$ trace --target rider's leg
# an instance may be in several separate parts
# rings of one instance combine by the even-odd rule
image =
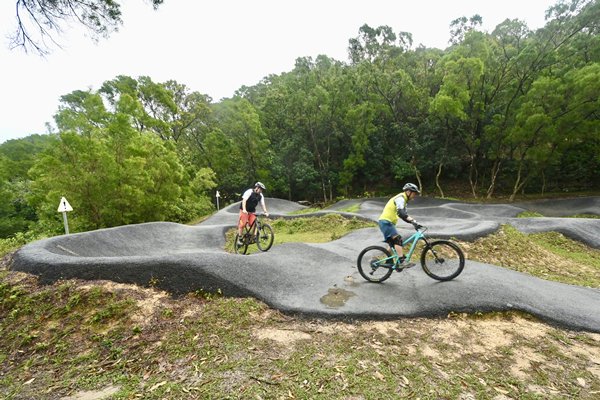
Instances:
[[[391,239],[394,245],[394,247],[397,253],[401,260],[404,258],[403,254],[402,239],[400,235],[391,238]]]
[[[248,217],[247,222],[251,228],[251,235],[253,235],[254,236],[256,232],[256,226],[255,222],[256,218],[256,214],[254,213],[248,213]]]
[[[393,245],[395,249],[399,256],[402,257],[403,253],[402,245],[402,241],[401,237],[397,231],[395,225],[389,221],[385,220],[379,220],[378,222],[380,230],[383,234],[385,242],[389,245],[391,251]]]
[[[249,215],[250,214],[245,214],[241,209],[240,211],[238,225],[238,233],[240,237],[242,235],[244,226],[248,223]]]

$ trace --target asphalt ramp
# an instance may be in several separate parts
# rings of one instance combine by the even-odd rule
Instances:
[[[530,313],[547,322],[572,329],[600,332],[600,290],[548,281],[500,267],[467,260],[463,273],[453,281],[439,282],[428,277],[419,266],[395,274],[383,284],[365,282],[356,269],[356,259],[361,249],[369,245],[381,243],[380,234],[376,227],[358,230],[332,242],[316,244],[290,243],[275,246],[267,252],[248,255],[229,254],[225,250],[225,233],[237,224],[239,202],[223,209],[196,226],[159,222],[131,225],[54,237],[27,244],[14,254],[11,269],[37,274],[43,284],[65,279],[109,280],[146,286],[151,284],[177,295],[197,290],[212,292],[219,290],[225,295],[240,297],[252,296],[287,314],[336,319],[390,319],[402,317],[441,317],[453,312],[478,312],[518,310]],[[502,205],[475,204],[418,197],[410,206],[409,213],[427,228],[430,237],[471,240],[493,233],[503,224],[510,224],[524,232],[559,231],[594,248],[600,248],[600,219],[559,217],[583,214],[600,215],[600,198],[569,199]],[[334,213],[376,221],[387,198],[346,201],[312,215]],[[287,200],[266,198],[269,211],[275,217],[296,218],[306,215],[296,213],[306,207]],[[522,211],[535,211],[546,216],[535,218],[516,218]],[[410,235],[412,227],[399,223],[401,233]]]

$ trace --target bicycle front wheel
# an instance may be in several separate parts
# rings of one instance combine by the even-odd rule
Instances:
[[[269,250],[273,244],[274,238],[274,234],[273,230],[271,226],[267,224],[261,224],[260,229],[258,229],[256,238],[256,242],[258,249],[264,252]]]
[[[357,261],[357,268],[362,277],[368,281],[373,282],[382,282],[389,278],[393,271],[394,262],[393,258],[388,250],[379,246],[371,246],[364,249],[359,255]]]
[[[442,281],[448,281],[453,279],[459,275],[463,270],[465,263],[464,254],[458,245],[450,241],[444,240],[440,240],[429,243],[423,250],[421,257],[421,264],[425,273],[434,279]]]
[[[240,236],[237,232],[234,239],[234,245],[233,243],[234,250],[236,254],[242,254],[242,255],[246,254],[248,247],[247,241],[245,235]],[[240,244],[240,239],[243,240],[243,244]]]

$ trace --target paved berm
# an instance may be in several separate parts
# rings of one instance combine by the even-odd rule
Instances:
[[[275,246],[268,252],[243,256],[225,252],[225,232],[236,224],[239,203],[223,209],[197,226],[162,222],[139,224],[55,237],[28,244],[14,254],[12,269],[39,275],[42,282],[73,278],[94,280],[103,279],[146,286],[151,282],[174,294],[182,294],[200,289],[211,292],[220,289],[226,296],[252,296],[287,314],[342,319],[390,319],[402,317],[444,316],[451,312],[473,312],[520,310],[530,313],[547,322],[573,329],[600,332],[600,290],[552,282],[496,266],[467,260],[464,272],[452,282],[438,282],[428,277],[419,266],[395,274],[381,285],[362,280],[356,268],[356,259],[361,249],[369,245],[381,243],[378,228],[367,228],[353,232],[338,240],[323,244],[289,243]],[[522,232],[557,231],[595,248],[600,248],[600,218],[560,218],[576,214],[600,214],[600,196],[502,205],[474,204],[419,197],[410,206],[411,215],[428,227],[430,237],[472,240],[493,233],[503,224],[510,224]],[[376,220],[387,199],[377,198],[362,200],[347,200],[315,214],[334,213]],[[273,217],[294,218],[290,213],[305,207],[296,203],[268,197],[267,204]],[[516,218],[524,210],[537,211],[552,217]],[[338,211],[356,203],[361,207],[356,214]],[[400,223],[401,233],[406,236],[413,230],[410,225]]]

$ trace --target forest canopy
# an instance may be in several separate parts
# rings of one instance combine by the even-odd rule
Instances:
[[[348,61],[335,60],[325,55],[298,58],[292,71],[267,76],[256,85],[240,87],[234,97],[218,102],[175,81],[155,82],[149,77],[116,76],[96,90],[79,90],[62,96],[55,118],[57,133],[8,141],[0,146],[0,203],[1,237],[32,229],[44,231],[60,228],[56,207],[62,195],[74,206],[73,221],[76,231],[156,220],[185,222],[214,209],[214,191],[219,189],[223,201],[237,201],[240,192],[257,180],[266,183],[268,196],[325,203],[341,197],[386,195],[397,191],[406,180],[416,182],[427,195],[446,197],[458,188],[474,199],[508,195],[511,200],[521,193],[573,192],[600,188],[600,70],[599,1],[561,1],[547,11],[547,25],[533,32],[520,20],[505,20],[490,33],[481,31],[481,17],[459,18],[450,25],[451,45],[445,50],[413,46],[410,32],[394,32],[389,26],[361,26],[356,37],[348,39]]]

